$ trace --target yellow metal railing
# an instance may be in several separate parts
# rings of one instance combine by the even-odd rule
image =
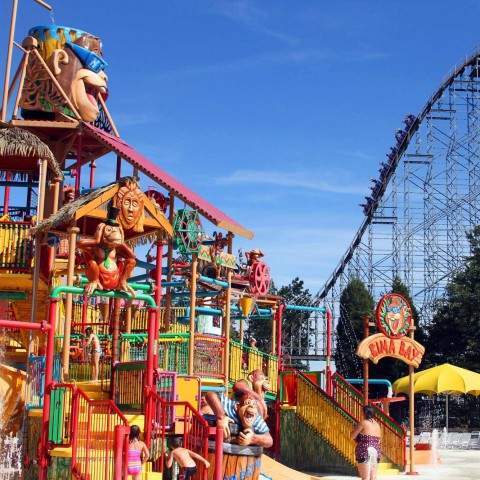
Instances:
[[[33,243],[30,234],[31,224],[22,222],[0,222],[0,269],[17,270],[26,270],[30,269],[31,265],[33,249]]]
[[[351,438],[351,433],[356,423],[352,417],[351,417],[324,392],[306,378],[301,375],[297,375],[297,413],[302,419],[306,423],[316,431],[336,449],[347,461],[353,465],[355,464],[355,445]]]
[[[257,349],[242,345],[232,340],[230,343],[230,357],[229,380],[233,382],[240,379],[247,380],[250,372],[257,369],[262,370],[268,378],[273,393],[277,393],[278,365],[278,357],[265,353]]]

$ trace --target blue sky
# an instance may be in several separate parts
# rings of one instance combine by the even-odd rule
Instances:
[[[323,284],[349,243],[362,218],[360,204],[379,165],[392,144],[394,133],[407,113],[417,113],[445,74],[478,44],[479,1],[465,0],[456,9],[447,1],[326,1],[180,0],[170,1],[56,0],[54,16],[56,23],[84,29],[102,37],[107,62],[110,90],[109,107],[124,138],[172,174],[256,233],[253,242],[237,242],[242,247],[258,247],[264,250],[277,284],[282,284],[299,275],[314,292]],[[20,0],[16,39],[21,40],[31,26],[50,22],[50,15],[29,0]],[[0,19],[8,18],[10,6],[6,0],[0,4]],[[2,22],[1,46],[6,42],[6,22]]]

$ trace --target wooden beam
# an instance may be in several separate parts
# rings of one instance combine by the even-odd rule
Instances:
[[[98,197],[91,201],[87,204],[81,207],[76,211],[74,219],[77,220],[82,217],[87,215],[92,216],[91,212],[95,211],[98,207],[107,202],[117,193],[119,189],[119,185],[113,185],[110,189],[102,194]],[[106,218],[105,216],[100,218]]]

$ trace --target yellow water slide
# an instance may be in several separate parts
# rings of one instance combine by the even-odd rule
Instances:
[[[0,431],[4,434],[17,433],[21,426],[23,413],[25,402],[25,395],[26,373],[23,371],[0,363]]]
[[[292,469],[274,460],[266,455],[262,455],[262,462],[261,473],[275,480],[314,480],[318,478]]]

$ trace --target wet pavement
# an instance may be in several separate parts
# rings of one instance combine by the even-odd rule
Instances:
[[[417,480],[480,480],[480,450],[440,450],[441,463],[436,466],[431,466],[419,465],[416,469],[419,474],[410,478]],[[360,477],[329,475],[317,476],[311,478],[320,478],[323,480],[346,480]],[[395,479],[405,474],[393,475],[379,475],[378,480]]]

